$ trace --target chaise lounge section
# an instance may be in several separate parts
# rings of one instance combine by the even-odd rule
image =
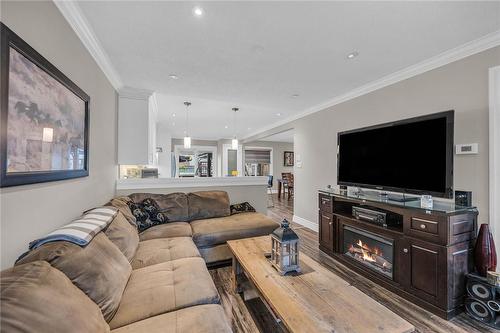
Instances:
[[[1,320],[2,330],[16,332],[38,331],[45,332],[154,332],[232,332],[220,303],[219,295],[206,266],[223,262],[230,258],[225,250],[227,240],[270,234],[278,225],[262,214],[249,212],[231,215],[227,193],[218,191],[186,193],[179,193],[164,195],[142,193],[113,199],[106,205],[115,207],[116,214],[110,224],[83,247],[66,241],[55,241],[44,244],[19,259],[15,266],[1,273]],[[138,203],[148,197],[156,201],[169,222],[154,226],[138,234],[135,224],[135,219],[127,203],[131,201]]]

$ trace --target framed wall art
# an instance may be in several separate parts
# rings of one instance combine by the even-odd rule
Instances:
[[[0,22],[1,36],[1,67],[0,156],[0,186],[4,187],[60,180],[88,176],[88,159],[89,107],[90,99],[88,95],[53,65],[6,26]]]
[[[284,154],[284,165],[285,167],[289,167],[294,166],[294,152],[292,151],[285,151]]]

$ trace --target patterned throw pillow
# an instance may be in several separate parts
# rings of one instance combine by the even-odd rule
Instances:
[[[256,210],[247,202],[242,202],[244,203],[235,204],[231,205],[230,208],[231,215],[247,212],[256,212]]]
[[[140,203],[128,202],[129,207],[133,214],[136,219],[137,228],[139,232],[141,232],[153,226],[161,224],[168,222],[168,220],[164,214],[159,211],[159,207],[155,200],[150,198],[146,198]]]

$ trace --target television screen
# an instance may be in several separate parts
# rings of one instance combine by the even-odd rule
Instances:
[[[448,198],[452,197],[453,167],[453,111],[449,111],[431,115],[352,131],[338,133],[338,184],[344,185],[364,187],[419,194],[429,194]]]

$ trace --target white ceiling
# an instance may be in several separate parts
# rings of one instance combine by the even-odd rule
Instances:
[[[231,138],[236,134],[240,138],[256,130],[264,124],[278,120],[283,117],[277,115],[276,111],[271,109],[238,103],[238,104],[225,101],[220,101],[198,98],[192,98],[192,96],[175,96],[164,94],[157,94],[157,102],[159,110],[158,119],[160,123],[161,130],[167,129],[171,131],[173,137],[180,138],[184,136],[186,115],[186,108],[183,101],[189,101],[193,104],[189,107],[189,135],[196,139],[215,140],[223,138]],[[235,115],[232,107],[238,107],[239,110]]]
[[[175,137],[183,137],[184,121],[173,120],[172,113],[183,113],[182,102],[186,99],[193,101],[190,133],[194,137],[206,139],[230,138],[234,131],[224,129],[225,124],[231,125],[231,107],[240,106],[238,137],[242,136],[290,118],[352,90],[500,29],[500,2],[249,2],[235,1],[231,2],[109,1],[81,1],[79,5],[123,85],[152,90],[160,94],[159,103],[162,124],[170,129]],[[193,17],[192,10],[197,3],[205,11],[203,17]],[[354,50],[360,55],[351,61],[345,56]],[[169,73],[180,76],[177,80],[169,79]]]
[[[259,139],[259,141],[283,142],[289,143],[293,143],[294,141],[294,130],[292,129],[293,130],[289,130],[281,132],[262,138]]]

